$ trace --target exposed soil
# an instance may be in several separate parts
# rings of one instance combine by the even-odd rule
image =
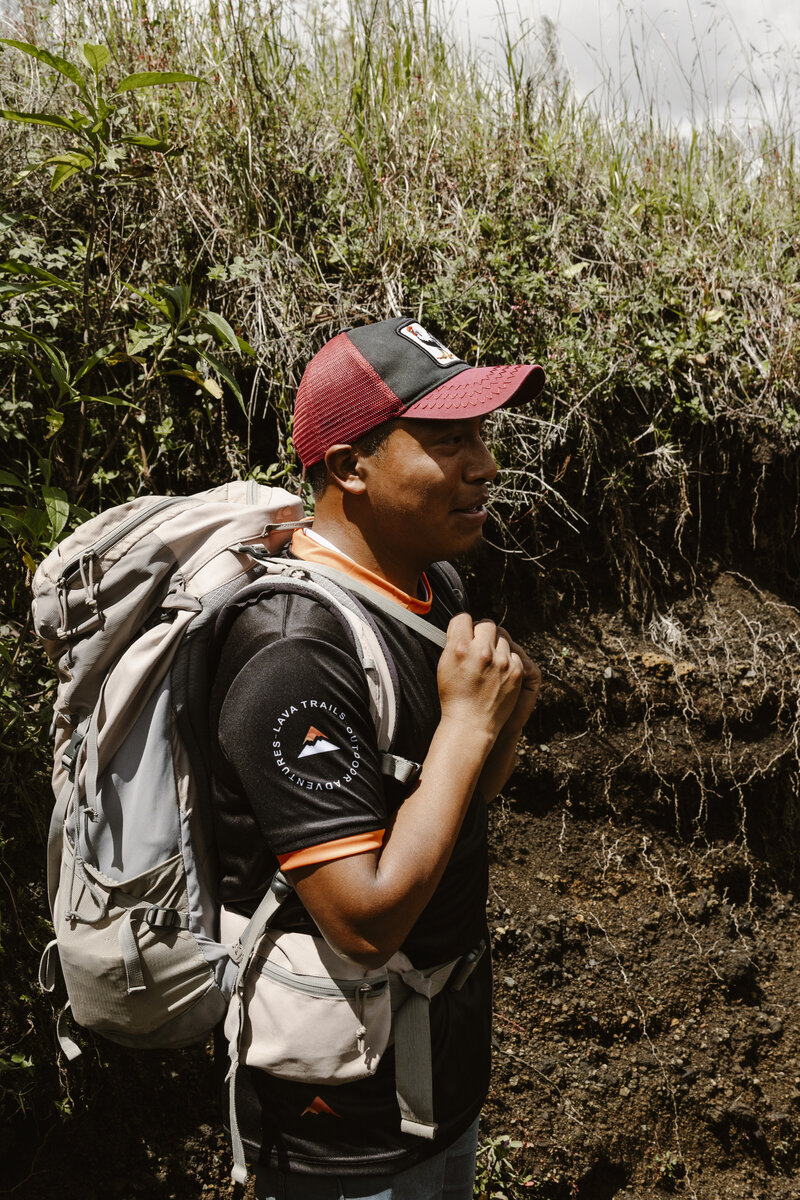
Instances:
[[[734,575],[722,575],[701,600],[685,600],[637,631],[618,614],[588,614],[529,640],[545,671],[546,689],[523,748],[522,764],[493,814],[490,917],[496,977],[495,1073],[485,1117],[481,1175],[486,1195],[642,1200],[672,1192],[705,1200],[796,1200],[800,1195],[800,904],[795,897],[800,810],[797,796],[800,671],[800,614]],[[53,1116],[54,1076],[3,1140],[5,1194],[24,1200],[220,1199],[234,1196],[208,1051],[150,1057],[104,1047],[70,1073],[67,1117]]]
[[[534,1194],[639,1200],[673,1191],[706,1200],[746,1197],[782,1200],[800,1197],[800,925],[794,892],[798,838],[797,775],[798,613],[736,577],[722,576],[699,608],[688,604],[658,620],[639,638],[617,618],[593,619],[539,643],[551,682],[538,717],[542,744],[527,744],[525,762],[494,816],[491,908],[496,982],[496,1069],[485,1128],[525,1143],[509,1153],[504,1177],[529,1172]]]

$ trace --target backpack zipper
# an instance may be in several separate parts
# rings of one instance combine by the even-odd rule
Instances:
[[[343,998],[354,997],[361,1005],[368,997],[383,993],[388,986],[388,976],[378,977],[374,979],[346,980],[298,975],[266,960],[261,960],[259,973],[291,989],[313,996],[333,998]]]
[[[121,525],[88,547],[68,563],[63,569],[58,583],[64,586],[72,576],[81,570],[87,558],[99,558],[130,532],[167,507],[177,503],[185,503],[187,498],[172,496],[162,498],[147,508],[134,514]]]

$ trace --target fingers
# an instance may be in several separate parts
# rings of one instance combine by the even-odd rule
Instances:
[[[465,653],[471,641],[474,648],[480,648],[487,664],[491,661],[501,664],[513,665],[515,670],[519,670],[522,676],[524,686],[536,684],[537,690],[541,680],[541,673],[521,646],[515,643],[507,631],[486,617],[474,623],[468,613],[460,613],[449,622],[447,633],[448,644]]]
[[[507,641],[511,651],[519,657],[522,665],[523,685],[526,689],[538,691],[541,685],[541,672],[522,647],[513,640],[504,628],[497,627],[497,636]]]
[[[515,675],[518,671],[522,673],[522,652],[511,640],[506,632],[489,619],[483,619],[473,624],[473,642],[487,666],[491,663],[506,668],[511,668]]]

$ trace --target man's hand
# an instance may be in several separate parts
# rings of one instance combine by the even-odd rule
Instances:
[[[450,621],[447,632],[447,641],[438,665],[437,679],[443,721],[454,721],[464,730],[492,744],[520,707],[527,710],[523,723],[535,703],[535,693],[530,700],[530,689],[526,687],[527,699],[521,700],[525,675],[523,656],[529,665],[529,677],[536,670],[523,653],[522,657],[508,636],[490,621],[482,621],[474,626],[468,613],[460,613]]]
[[[503,733],[515,731],[521,732],[532,713],[538,700],[542,680],[541,671],[532,661],[521,646],[515,643],[505,629],[497,628],[497,635],[507,641],[510,649],[521,661],[523,674],[521,690],[515,707],[503,728]]]
[[[522,671],[522,681],[516,703],[498,734],[482,770],[479,783],[482,794],[487,801],[492,800],[502,789],[514,769],[518,742],[523,729],[537,702],[541,685],[541,672],[520,646],[515,643],[505,629],[497,628],[497,637],[508,642],[509,652],[520,660]]]

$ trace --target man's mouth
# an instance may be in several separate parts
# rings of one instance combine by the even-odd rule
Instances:
[[[487,515],[486,504],[489,496],[484,495],[475,501],[470,505],[457,508],[454,511],[460,514],[478,516],[482,517]]]

